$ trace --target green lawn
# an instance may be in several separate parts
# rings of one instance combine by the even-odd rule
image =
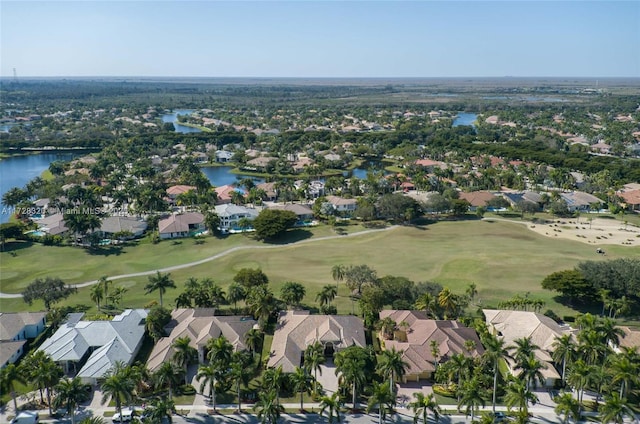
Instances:
[[[477,221],[438,222],[424,227],[401,227],[388,231],[301,244],[286,245],[267,249],[244,249],[205,264],[172,272],[172,277],[180,288],[188,277],[208,277],[226,286],[240,268],[259,267],[268,275],[276,294],[285,281],[300,281],[307,287],[306,304],[314,304],[315,296],[323,285],[331,283],[331,267],[336,264],[367,264],[376,269],[379,275],[399,275],[418,281],[434,281],[461,293],[472,281],[477,284],[481,306],[497,306],[498,301],[527,292],[533,297],[542,299],[561,316],[572,313],[570,309],[555,302],[552,293],[541,289],[540,281],[551,272],[571,268],[581,261],[603,259],[589,244],[541,236],[516,223]],[[1,253],[2,272],[1,281],[2,291],[18,292],[36,277],[59,276],[70,284],[95,279],[101,276],[150,270],[200,259],[237,246],[265,246],[244,235],[235,235],[225,239],[207,238],[204,244],[198,245],[191,239],[184,239],[180,245],[169,241],[154,245],[142,240],[137,246],[125,247],[118,255],[93,255],[77,248],[33,246],[23,249],[15,249],[16,257],[7,252]],[[129,288],[122,307],[139,307],[158,298],[157,294],[145,295],[143,287],[147,282],[147,277],[116,280],[114,284]],[[637,257],[640,253],[640,247],[608,246],[606,260],[621,257]],[[323,226],[310,230],[302,230],[291,237],[314,238],[335,234],[331,228]],[[350,312],[352,307],[345,286],[341,284],[336,304],[340,312]],[[2,311],[12,311],[28,309],[20,299],[2,299]],[[64,303],[69,304],[89,303],[89,289],[85,288]],[[171,305],[179,290],[168,290],[164,302]],[[42,304],[35,303],[30,309],[42,309]],[[347,227],[349,231],[357,231],[360,227]]]

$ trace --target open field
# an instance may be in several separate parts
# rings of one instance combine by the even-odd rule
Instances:
[[[323,285],[333,283],[330,275],[331,267],[336,264],[367,264],[378,271],[378,275],[401,275],[416,281],[434,281],[461,293],[471,281],[477,284],[482,305],[489,306],[520,293],[530,292],[532,297],[540,298],[560,315],[572,313],[570,309],[555,302],[552,293],[541,289],[540,282],[548,273],[569,268],[584,260],[603,260],[602,256],[596,254],[593,245],[570,240],[539,235],[519,223],[485,221],[442,222],[422,227],[402,227],[355,237],[345,237],[302,244],[285,245],[274,248],[241,250],[205,264],[175,271],[171,274],[179,289],[166,292],[165,303],[172,304],[187,277],[209,277],[226,287],[238,270],[245,267],[260,267],[269,277],[275,293],[285,281],[300,281],[307,287],[306,304],[314,304],[315,295]],[[61,277],[71,284],[91,280],[101,276],[155,269],[212,255],[240,245],[262,246],[242,234],[222,240],[207,238],[205,244],[197,245],[190,238],[173,245],[171,241],[153,245],[143,242],[140,246],[126,248],[119,256],[94,256],[78,249],[36,246],[26,249],[18,249],[16,258],[6,252],[2,253],[2,291],[17,292],[34,278],[48,275]],[[145,295],[143,289],[148,277],[118,279],[113,283],[128,288],[122,307],[139,307],[159,298],[157,294]],[[640,247],[618,246],[607,246],[607,259],[640,256]],[[345,285],[340,285],[340,295],[336,301],[340,312],[350,312],[352,307]],[[1,309],[5,312],[28,309],[21,299],[1,299]],[[65,303],[91,305],[88,288],[84,288]],[[319,227],[312,230],[314,238],[331,233],[330,227]],[[35,303],[30,309],[41,309],[43,305]]]

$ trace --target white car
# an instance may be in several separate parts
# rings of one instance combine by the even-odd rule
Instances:
[[[135,410],[130,408],[124,408],[121,410],[121,414],[116,412],[113,416],[111,420],[115,423],[122,422],[130,422],[135,414]]]

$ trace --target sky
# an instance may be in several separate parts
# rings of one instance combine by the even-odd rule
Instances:
[[[347,1],[81,1],[0,1],[0,76],[12,78],[14,68],[18,77],[49,76],[285,77],[581,77],[640,77],[640,1]]]

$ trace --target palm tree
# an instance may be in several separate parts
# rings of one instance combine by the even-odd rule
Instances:
[[[386,384],[382,383],[374,383],[372,390],[372,393],[369,397],[366,411],[369,413],[374,409],[378,409],[378,423],[381,424],[386,418],[387,412],[393,412],[393,408],[395,404],[396,399],[394,394]]]
[[[474,377],[463,384],[461,390],[461,397],[458,403],[458,407],[465,405],[466,408],[465,413],[466,417],[471,413],[471,420],[474,421],[475,413],[480,406],[485,407],[485,401],[481,394],[482,390],[478,378]]]
[[[182,370],[177,367],[174,363],[170,362],[163,362],[158,369],[154,372],[153,376],[154,384],[156,389],[161,388],[168,388],[168,393],[169,399],[173,399],[173,388],[179,384],[180,376]]]
[[[334,361],[336,368],[335,374],[339,376],[341,383],[352,386],[352,401],[353,409],[356,409],[357,405],[357,399],[358,387],[363,385],[366,380],[365,368],[365,362],[363,358],[357,355],[346,354],[347,350],[344,350],[337,353]]]
[[[331,273],[332,277],[336,283],[336,293],[338,289],[338,285],[339,281],[343,281],[345,277],[346,273],[346,267],[343,265],[334,265],[331,270]]]
[[[101,388],[103,395],[101,400],[101,404],[105,404],[109,398],[113,399],[116,405],[116,410],[121,416],[123,402],[129,402],[132,400],[135,387],[135,383],[123,362],[117,362],[115,366],[110,369],[105,375]]]
[[[261,392],[257,401],[253,409],[258,411],[258,418],[262,424],[270,423],[272,424],[277,422],[280,416],[284,411],[284,407],[278,403],[276,399],[277,397],[276,393],[272,390],[264,392]]]
[[[334,417],[339,424],[341,422],[340,409],[342,405],[339,395],[340,394],[336,392],[329,396],[323,396],[320,400],[320,408],[321,406],[320,414],[323,415],[327,410],[327,419],[329,424],[333,424]]]
[[[601,405],[599,410],[602,422],[605,423],[611,423],[622,424],[626,416],[634,417],[634,412],[629,402],[626,398],[622,398],[615,392],[605,397],[605,402]]]
[[[208,350],[208,358],[210,362],[215,364],[221,367],[227,367],[231,360],[233,352],[233,345],[222,335],[217,338],[213,338],[208,341],[206,346]]]
[[[320,303],[321,306],[325,306],[329,304],[334,300],[337,295],[337,288],[334,286],[329,284],[324,286],[320,292],[316,296],[316,301]]]
[[[246,292],[243,286],[234,282],[229,285],[227,299],[229,302],[233,302],[234,306],[234,310],[237,311],[237,302],[246,298]]]
[[[78,405],[88,399],[89,395],[84,384],[83,385],[79,377],[76,377],[72,379],[64,379],[59,382],[55,389],[57,395],[54,402],[54,407],[58,408],[62,406],[66,407],[67,411],[71,417],[72,424],[75,424],[75,410]]]
[[[482,359],[493,365],[494,375],[493,384],[492,407],[492,411],[495,415],[496,396],[497,390],[497,384],[499,368],[499,363],[500,361],[511,357],[503,339],[498,338],[490,334],[489,334],[484,338],[483,343],[485,350]]]
[[[415,308],[419,310],[424,310],[428,316],[434,316],[434,312],[436,308],[436,299],[434,295],[428,292],[426,292],[419,296],[415,302]]]
[[[47,357],[45,361],[40,364],[37,370],[37,380],[43,384],[46,389],[47,397],[47,402],[49,409],[50,416],[52,413],[51,390],[55,384],[59,382],[61,377],[64,375],[63,370],[55,363],[51,357]]]
[[[266,390],[273,390],[276,394],[276,400],[279,404],[279,396],[280,392],[287,382],[287,375],[283,371],[281,366],[275,368],[270,368],[264,371],[262,377],[262,387]]]
[[[404,350],[396,351],[394,346],[391,350],[384,350],[378,363],[378,370],[384,377],[389,378],[389,390],[393,393],[395,390],[394,383],[395,379],[402,379],[409,367],[408,363],[403,360]]]
[[[170,278],[170,273],[162,274],[158,270],[156,275],[147,277],[149,281],[145,288],[146,295],[157,290],[160,295],[160,306],[163,306],[163,294],[166,292],[167,288],[176,288],[175,282]]]
[[[185,384],[188,384],[188,366],[192,363],[198,359],[198,353],[196,349],[190,345],[191,339],[187,336],[183,336],[185,337],[180,337],[175,340],[172,346],[174,350],[171,360],[178,366],[184,368],[185,380]]]
[[[544,377],[542,374],[541,370],[545,368],[539,360],[532,356],[517,365],[516,369],[522,370],[520,376],[526,383],[528,388],[532,387],[536,388],[536,381],[540,382],[540,384],[544,384]]]
[[[434,394],[430,393],[425,396],[422,392],[417,392],[413,394],[415,400],[409,404],[414,414],[414,423],[418,422],[421,415],[423,423],[427,423],[428,416],[430,411],[433,413],[435,421],[438,422],[441,410],[435,399]]]
[[[263,338],[263,334],[259,329],[253,328],[246,332],[245,339],[245,343],[247,347],[252,354],[256,353],[257,350],[260,346]]]
[[[211,363],[208,365],[201,365],[196,376],[197,381],[201,382],[200,387],[200,392],[204,393],[205,388],[208,384],[209,390],[209,396],[212,400],[213,411],[216,412],[216,385],[218,384],[226,378],[227,369],[220,367],[217,364]]]
[[[248,369],[240,362],[232,362],[229,371],[229,377],[235,381],[236,390],[237,396],[237,403],[238,405],[237,412],[241,413],[241,384],[247,387],[250,381],[251,375]]]
[[[528,408],[529,402],[535,404],[538,400],[537,396],[529,390],[528,385],[526,381],[518,380],[513,380],[507,387],[507,392],[505,396],[505,402],[509,409],[517,405],[520,413],[528,415]]]
[[[460,400],[461,394],[462,383],[464,378],[469,375],[470,369],[472,365],[472,359],[465,357],[462,353],[458,353],[453,355],[447,363],[447,366],[451,368],[451,371],[455,373],[458,377],[457,381],[458,389],[458,400]]]
[[[592,369],[590,366],[581,359],[579,359],[572,364],[567,381],[571,385],[578,391],[578,400],[581,406],[584,390],[589,381]]]
[[[612,383],[620,383],[620,390],[619,397],[622,398],[626,397],[630,385],[639,381],[638,374],[640,370],[639,363],[633,363],[629,356],[623,354],[619,354],[614,356],[610,362],[610,366],[609,368],[612,373]]]
[[[312,344],[307,346],[306,350],[304,352],[303,363],[308,372],[313,371],[314,375],[314,379],[316,390],[318,385],[317,378],[318,370],[322,376],[322,370],[321,366],[325,363],[326,359],[324,355],[324,346],[318,341],[316,341]]]
[[[444,309],[445,315],[445,320],[450,316],[450,312],[454,312],[457,307],[457,303],[456,298],[449,288],[445,287],[440,292],[438,295],[437,302],[440,307]]]
[[[285,282],[280,292],[280,296],[283,301],[290,307],[299,306],[301,302],[306,294],[306,289],[302,284],[295,282]]]
[[[563,423],[567,424],[571,418],[576,422],[580,419],[580,407],[579,402],[575,399],[571,393],[564,393],[558,396],[553,400],[556,402],[556,406],[554,410],[556,414],[560,415],[564,415]]]
[[[91,287],[90,294],[90,300],[96,303],[97,309],[100,309],[100,303],[103,299],[104,297],[104,293],[103,286],[99,284],[96,284]]]
[[[535,345],[532,341],[531,337],[525,337],[514,340],[514,346],[511,346],[511,349],[515,351],[513,356],[516,362],[523,362],[527,360],[532,357],[535,351],[539,349],[539,346]]]
[[[165,397],[161,397],[152,401],[151,407],[147,409],[148,413],[147,418],[144,422],[157,423],[162,423],[166,417],[168,421],[171,424],[173,411],[175,410],[175,406],[174,401],[170,399]]]
[[[573,338],[571,334],[566,334],[556,338],[552,345],[553,349],[552,356],[554,361],[558,363],[562,362],[562,383],[564,387],[566,377],[566,368],[568,363],[572,360],[575,355],[575,345]]]
[[[300,367],[296,367],[295,372],[289,375],[289,380],[291,384],[293,389],[300,394],[300,411],[303,412],[304,408],[303,403],[304,393],[310,394],[315,382],[312,376],[308,374],[306,370]]]
[[[17,416],[18,409],[16,397],[16,391],[15,387],[17,383],[25,383],[24,375],[21,369],[14,364],[9,364],[4,368],[0,370],[0,386],[3,392],[9,392],[12,397],[14,405],[14,410]]]

